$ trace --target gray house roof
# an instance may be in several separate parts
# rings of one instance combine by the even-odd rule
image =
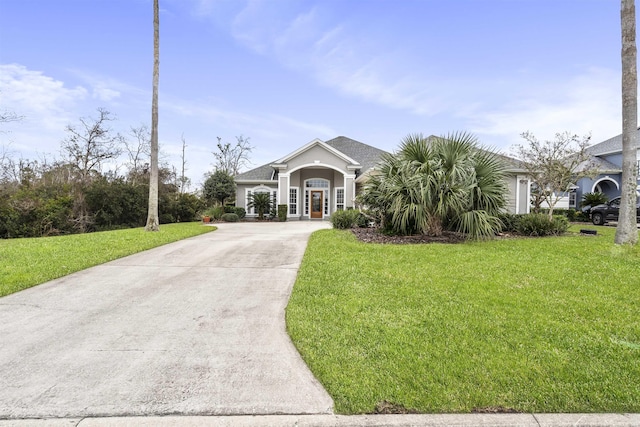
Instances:
[[[324,142],[324,143],[337,150],[356,161],[362,166],[358,173],[359,176],[376,165],[385,151],[343,136],[339,136],[335,138]],[[240,174],[235,177],[236,182],[249,181],[268,181],[277,179],[277,171],[271,165],[277,161],[277,160]]]
[[[362,166],[358,174],[361,175],[376,165],[380,160],[383,154],[387,154],[387,152],[382,150],[360,142],[343,136],[340,136],[325,142],[325,143],[359,162]]]
[[[591,146],[587,148],[586,152],[593,156],[597,156],[619,152],[622,152],[622,134],[621,134],[599,143]],[[640,127],[637,132],[637,143],[640,144]]]
[[[323,142],[356,161],[362,166],[357,175],[361,176],[378,164],[384,154],[388,154],[388,152],[349,138],[342,136]],[[277,160],[266,164],[240,174],[235,177],[236,182],[251,181],[270,181],[277,180],[277,171],[272,166]],[[507,170],[511,172],[523,172],[525,169],[521,161],[502,154],[497,154],[504,160],[507,165]]]
[[[270,165],[274,162],[270,162],[270,163],[263,165],[243,173],[236,175],[235,178],[236,182],[239,181],[259,181],[272,180],[275,170]]]

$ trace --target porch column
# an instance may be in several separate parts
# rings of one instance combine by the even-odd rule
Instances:
[[[289,174],[279,174],[278,185],[278,197],[277,204],[288,204],[289,190]]]
[[[515,214],[526,214],[530,213],[530,203],[531,196],[530,192],[531,186],[530,178],[525,175],[516,175],[516,187]]]
[[[344,196],[345,208],[353,208],[354,206],[355,193],[356,185],[355,181],[356,175],[354,174],[344,174]]]

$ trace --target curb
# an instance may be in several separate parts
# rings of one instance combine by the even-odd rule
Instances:
[[[640,414],[430,414],[424,415],[411,414],[407,415],[357,415],[353,416],[333,415],[265,415],[215,416],[171,416],[79,418],[0,420],[0,427],[16,426],[21,427],[59,427],[66,426],[89,427],[104,427],[139,426],[143,427],[196,426],[233,427],[354,427],[362,426],[383,427],[401,427],[410,426],[433,427],[455,426],[460,427],[630,427],[640,427]]]

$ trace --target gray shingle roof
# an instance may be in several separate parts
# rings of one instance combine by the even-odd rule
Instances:
[[[359,176],[376,165],[381,158],[381,156],[387,152],[369,145],[360,142],[343,136],[339,136],[335,138],[327,141],[325,143],[343,153],[359,163],[362,167],[359,172]]]
[[[358,173],[360,175],[376,165],[385,151],[379,149],[352,139],[343,136],[339,136],[331,140],[325,141],[326,144],[339,151],[356,161],[362,166]],[[271,180],[275,169],[270,166],[274,161],[240,174],[235,177],[235,181],[256,181]]]
[[[586,149],[588,153],[593,156],[597,156],[614,152],[622,152],[622,134],[621,134],[599,143],[591,146]],[[640,144],[640,129],[638,129],[637,134],[637,143]]]
[[[258,181],[271,180],[273,175],[274,169],[270,165],[274,162],[269,162],[271,163],[266,164],[237,175],[235,177],[235,181]]]

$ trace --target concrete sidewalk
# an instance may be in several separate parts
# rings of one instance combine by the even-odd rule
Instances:
[[[349,416],[327,415],[277,415],[255,416],[187,416],[145,417],[81,418],[34,420],[14,420],[0,421],[0,427],[67,427],[71,426],[86,427],[123,427],[127,426],[146,427],[296,427],[357,427],[361,426],[380,427],[407,427],[411,426],[430,427],[458,426],[462,427],[640,427],[640,414],[432,414],[430,415],[367,415]]]
[[[221,224],[217,231],[150,250],[55,280],[0,299],[0,419],[161,415],[266,414],[330,414],[334,403],[300,358],[285,330],[284,311],[310,234],[317,229],[331,227],[327,222],[300,222],[296,223],[251,223]]]

